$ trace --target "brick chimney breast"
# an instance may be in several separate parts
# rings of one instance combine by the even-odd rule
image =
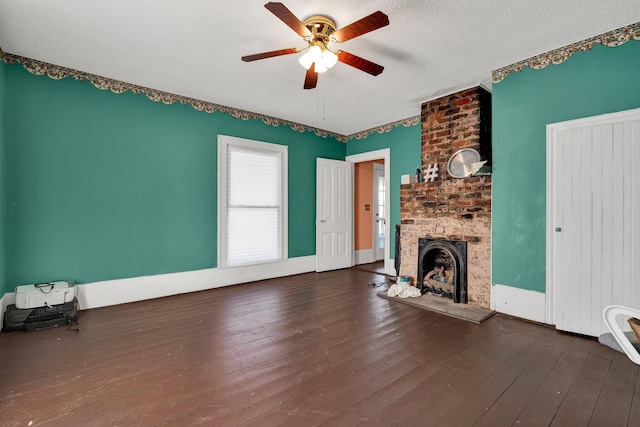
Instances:
[[[402,185],[400,194],[401,216],[401,258],[400,275],[411,276],[417,283],[418,253],[418,239],[422,237],[450,240],[462,240],[467,242],[468,297],[469,303],[488,308],[490,303],[491,271],[490,243],[491,235],[491,175],[474,176],[461,179],[451,178],[447,171],[448,160],[459,149],[469,147],[480,151],[482,160],[491,161],[491,94],[482,88],[476,87],[424,103],[421,108],[422,130],[421,166],[423,175],[428,165],[436,163],[439,169],[438,176],[434,181]]]

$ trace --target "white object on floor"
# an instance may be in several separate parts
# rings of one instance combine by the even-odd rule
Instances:
[[[398,284],[391,285],[387,292],[387,296],[393,297],[397,296],[401,298],[416,297],[422,296],[420,290],[412,286],[405,282],[402,282]]]
[[[603,317],[606,325],[615,339],[629,359],[635,363],[640,365],[640,354],[636,348],[630,340],[635,338],[634,336],[624,333],[616,319],[617,315],[622,315],[628,318],[631,317],[640,318],[640,310],[618,305],[609,305],[603,311]]]
[[[19,309],[26,309],[57,305],[63,304],[72,301],[76,296],[76,289],[74,281],[56,281],[52,282],[17,286],[15,293],[15,306]]]

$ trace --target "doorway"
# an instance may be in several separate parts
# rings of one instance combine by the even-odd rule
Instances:
[[[374,254],[374,261],[384,260],[384,249],[386,245],[385,227],[387,220],[385,213],[385,195],[386,191],[384,167],[384,163],[373,163],[373,210],[374,208],[373,226],[372,243]]]
[[[385,191],[381,195],[383,200],[379,203],[382,207],[380,212],[384,220],[381,227],[384,231],[381,238],[384,244],[381,250],[384,267],[384,273],[390,275],[395,275],[390,258],[390,195],[388,190],[390,187],[390,148],[378,150],[349,156],[346,157],[346,161],[356,164],[375,161],[381,164],[384,175],[383,180]],[[372,244],[370,252],[371,256],[367,259],[359,259],[354,249],[354,265],[364,263],[369,263],[374,262],[377,257],[374,253]],[[374,240],[372,236],[373,232],[373,225],[369,225],[369,240]],[[375,213],[373,203],[371,201],[370,212],[371,217]],[[372,187],[373,182],[369,185]]]

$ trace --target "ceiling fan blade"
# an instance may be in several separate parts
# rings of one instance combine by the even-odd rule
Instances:
[[[365,59],[344,51],[338,51],[338,61],[346,64],[361,70],[370,74],[374,76],[381,74],[384,69],[384,67],[374,63]]]
[[[341,43],[385,26],[389,25],[389,20],[387,15],[380,11],[378,11],[340,29],[333,33],[333,37],[339,42]]]
[[[306,37],[311,35],[311,31],[282,3],[276,2],[270,2],[264,5],[271,12],[278,18],[291,28],[298,34],[302,37]]]
[[[288,48],[284,49],[266,52],[256,54],[252,55],[242,56],[242,61],[248,62],[263,59],[290,54],[298,53],[301,50],[297,48]]]
[[[304,83],[304,89],[312,89],[316,87],[317,83],[318,75],[319,74],[315,72],[315,63],[312,63],[311,67],[307,70]]]

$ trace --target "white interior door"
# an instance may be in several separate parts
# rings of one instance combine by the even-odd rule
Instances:
[[[318,158],[317,162],[316,219],[316,272],[352,267],[353,263],[353,166],[351,162]]]
[[[384,259],[386,242],[385,232],[387,219],[385,215],[386,208],[385,203],[385,191],[386,193],[384,164],[374,163],[373,168],[373,180],[374,178],[373,187],[374,199],[373,237],[372,241],[376,261]]]
[[[606,330],[601,313],[606,305],[617,304],[640,308],[640,189],[640,109],[631,111],[549,125],[547,135],[548,168],[547,257],[547,289],[549,316],[558,329],[597,337]]]

